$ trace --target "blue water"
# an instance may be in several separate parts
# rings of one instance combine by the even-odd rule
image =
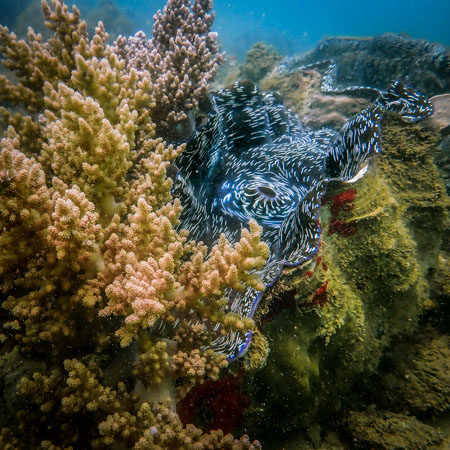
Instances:
[[[389,31],[398,33],[404,32],[416,38],[424,38],[450,45],[450,1],[388,0],[369,1],[365,0],[297,0],[281,2],[285,6],[281,8],[279,2],[264,0],[245,1],[246,8],[242,8],[242,2],[218,0],[216,4],[217,16],[216,25],[225,47],[237,52],[240,47],[239,43],[251,44],[261,39],[276,46],[280,52],[287,53],[302,51],[312,47],[323,37],[331,35],[344,35],[369,36]]]
[[[387,32],[405,33],[415,38],[422,38],[450,45],[450,0],[380,0],[376,1],[358,0],[295,0],[280,2],[265,0],[217,0],[213,3],[216,14],[214,30],[218,32],[220,40],[227,53],[242,58],[254,42],[262,40],[275,46],[280,53],[287,54],[299,53],[313,47],[322,37],[334,35],[370,36]],[[165,5],[165,0],[117,0],[116,3],[123,14],[130,18],[136,30],[143,29],[147,34],[151,33],[153,14]],[[4,23],[3,17],[31,1],[29,0],[0,0],[0,23]],[[99,1],[85,0],[74,0],[84,15],[98,6]]]
[[[275,46],[281,53],[295,53],[311,48],[324,36],[341,35],[369,36],[386,32],[406,33],[416,38],[422,38],[450,45],[450,1],[425,0],[380,0],[376,1],[358,0],[294,0],[281,2],[265,0],[215,0],[214,5],[216,16],[214,29],[218,32],[224,47],[228,52],[241,57],[253,43],[262,40]],[[147,11],[153,12],[164,6],[165,2],[160,0],[137,0],[131,1],[121,0],[117,3],[126,9],[143,28],[147,25],[138,17],[145,17]]]

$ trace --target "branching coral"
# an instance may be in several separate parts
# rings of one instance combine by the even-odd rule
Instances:
[[[218,53],[217,34],[210,31],[214,16],[212,12],[212,0],[194,0],[193,4],[188,0],[169,0],[163,11],[159,11],[155,16],[152,40],[147,40],[144,32],[139,32],[133,37],[127,38],[119,37],[115,44],[117,53],[126,61],[129,66],[141,70],[146,70],[150,73],[154,88],[154,95],[156,106],[152,112],[152,116],[157,125],[166,132],[177,123],[186,119],[186,112],[198,106],[199,99],[207,93],[207,86],[214,76],[220,63],[224,61],[224,55]]]
[[[162,99],[178,98],[180,88],[188,97],[164,104],[169,122],[178,118],[204,94],[217,62],[215,38],[209,31],[212,19],[210,2],[196,1],[190,11],[184,2],[179,2],[183,17],[174,16],[167,9],[156,17],[153,58],[162,57],[166,65],[159,64],[161,78],[180,63],[193,82],[158,81],[146,68],[135,69],[106,44],[107,35],[100,22],[91,40],[75,6],[71,14],[61,0],[52,0],[52,7],[42,1],[46,25],[54,34],[46,43],[30,29],[27,42],[19,40],[3,26],[0,30],[0,50],[15,82],[3,76],[0,80],[1,117],[4,128],[0,156],[0,298],[2,302],[3,339],[6,350],[46,367],[28,374],[11,388],[30,401],[28,409],[8,416],[9,428],[1,436],[27,435],[30,446],[106,446],[119,443],[134,448],[253,448],[247,437],[239,442],[218,432],[207,436],[193,427],[184,428],[175,414],[166,407],[146,402],[140,405],[132,390],[136,379],[151,390],[164,380],[184,379],[184,390],[207,377],[216,378],[226,363],[223,357],[203,348],[216,337],[216,329],[244,331],[251,323],[223,310],[225,289],[261,288],[261,282],[250,272],[263,266],[268,248],[258,239],[261,231],[255,223],[242,233],[241,241],[233,247],[224,237],[209,251],[203,244],[189,241],[187,233],[176,228],[182,205],[171,197],[172,180],[167,176],[168,167],[183,148],[168,145],[156,136],[154,118]],[[179,63],[175,54],[167,56],[181,41],[194,45],[198,61],[211,60],[203,69],[191,60]],[[170,352],[160,337],[149,337],[149,328],[157,322],[173,329]],[[128,353],[134,361],[128,370],[116,370]],[[178,20],[186,20],[186,27],[179,28],[175,45],[168,36],[178,28]]]
[[[57,409],[63,433],[59,438],[64,445],[72,445],[74,435],[79,435],[77,440],[83,447],[85,429],[82,424],[77,422],[74,418],[95,418],[98,422],[98,434],[89,444],[94,448],[107,448],[121,441],[127,448],[144,449],[225,449],[253,449],[260,448],[258,443],[252,444],[246,435],[237,441],[230,435],[224,436],[220,430],[205,434],[193,425],[183,426],[175,412],[171,411],[167,404],[160,404],[154,407],[144,401],[135,414],[131,414],[132,405],[136,404],[136,396],[128,394],[124,383],[119,383],[116,390],[101,384],[102,373],[93,360],[86,365],[75,359],[64,361],[64,376],[60,373],[53,373],[49,376],[35,374],[32,380],[23,380],[18,387],[20,392],[32,398],[34,402],[41,403],[41,411],[51,415],[53,409]],[[56,430],[51,426],[42,434],[48,438],[41,441],[40,446],[52,446],[52,437]],[[53,404],[48,401],[51,391],[60,398],[61,405]],[[26,423],[22,427],[23,432],[30,432]],[[3,435],[8,436],[6,429]]]

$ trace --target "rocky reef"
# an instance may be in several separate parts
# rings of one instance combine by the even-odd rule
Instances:
[[[320,220],[324,231],[319,256],[303,271],[286,271],[284,277],[267,298],[266,314],[259,322],[271,348],[266,366],[256,374],[252,389],[257,400],[254,412],[258,428],[268,423],[269,443],[274,428],[288,435],[300,427],[306,428],[338,416],[346,409],[362,402],[353,396],[377,369],[386,350],[402,338],[416,334],[423,309],[431,307],[432,290],[430,273],[437,265],[443,234],[447,226],[447,199],[433,163],[433,153],[437,142],[435,133],[417,126],[408,129],[390,117],[384,125],[385,135],[383,153],[370,173],[347,190],[328,195]],[[420,398],[412,387],[433,390],[435,385],[425,382],[402,386],[421,404]],[[435,374],[440,381],[439,396],[449,399],[443,375]],[[408,142],[407,149],[413,151],[420,163],[412,156],[408,159],[403,153],[402,142]],[[393,378],[389,388],[397,394]],[[400,134],[404,140],[395,138]],[[403,364],[411,364],[409,359]]]
[[[405,449],[406,450],[439,448],[443,448],[443,437],[440,432],[430,426],[420,422],[415,418],[410,416],[380,411],[371,411],[367,413],[350,412],[347,419],[347,428],[355,448]]]

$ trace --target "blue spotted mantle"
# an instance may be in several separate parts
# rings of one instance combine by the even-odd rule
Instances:
[[[175,162],[178,172],[174,186],[174,195],[180,199],[183,205],[180,228],[190,230],[190,237],[213,246],[222,232],[233,244],[239,240],[241,230],[252,218],[263,228],[262,238],[270,247],[270,257],[266,265],[259,273],[266,286],[272,285],[284,267],[298,265],[309,259],[317,252],[321,233],[318,216],[322,198],[330,181],[350,182],[365,173],[369,159],[381,150],[381,120],[386,111],[396,112],[407,122],[415,122],[431,114],[432,106],[426,98],[397,81],[369,107],[347,122],[338,133],[329,129],[314,131],[306,128],[298,117],[285,108],[277,94],[262,93],[251,83],[237,83],[230,89],[224,89],[211,96],[212,109],[204,126],[198,129],[188,142],[186,149]],[[230,361],[245,354],[250,345],[252,333],[248,331],[244,333],[233,332],[216,339],[209,347],[226,355]],[[228,310],[245,317],[253,317],[262,294],[251,287],[244,292],[228,291]]]

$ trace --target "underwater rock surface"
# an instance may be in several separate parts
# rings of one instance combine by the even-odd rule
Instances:
[[[251,81],[257,83],[267,75],[281,59],[281,57],[277,52],[275,48],[267,45],[262,42],[256,42],[246,55],[245,63],[240,67],[239,79],[245,81]]]
[[[395,352],[387,355],[389,366],[380,380],[380,385],[383,389],[381,396],[385,403],[391,410],[408,412],[417,415],[436,415],[450,409],[450,337],[445,335],[436,335],[429,329],[428,334],[422,333],[414,337],[414,341],[403,342],[395,348]]]
[[[423,424],[413,417],[405,415],[397,414],[386,411],[373,411],[371,412],[352,412],[349,414],[346,422],[348,431],[356,448],[366,449],[370,448],[384,450],[398,449],[407,450],[432,449],[440,449],[443,442],[443,438],[440,432],[436,431],[433,427]]]
[[[387,33],[371,38],[335,37],[322,40],[316,48],[304,55],[285,59],[278,68],[285,74],[307,66],[332,66],[329,73],[332,77],[325,77],[324,84],[330,90],[341,90],[354,86],[374,88],[383,90],[387,88],[393,80],[399,80],[414,87],[425,95],[430,96],[446,93],[450,90],[450,54],[447,47],[438,43],[431,43],[422,39],[414,39],[410,37],[391,33]]]

